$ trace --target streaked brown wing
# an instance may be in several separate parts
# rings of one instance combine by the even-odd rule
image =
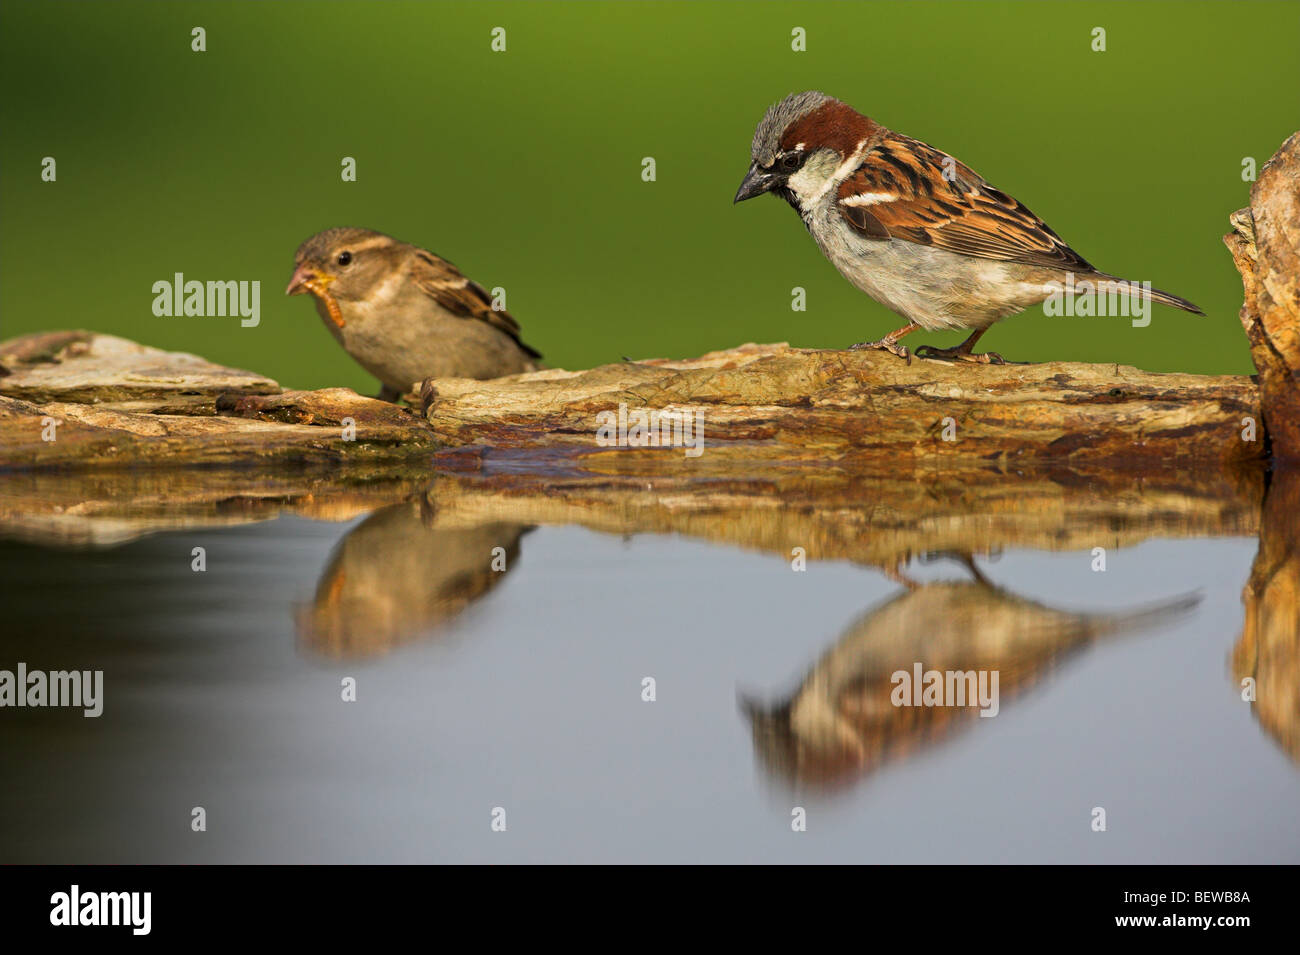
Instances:
[[[1017,200],[990,185],[968,167],[939,150],[905,136],[891,134],[867,154],[863,163],[839,188],[839,207],[846,221],[863,236],[876,239],[895,238],[970,256],[1083,272],[1095,271],[1090,264],[1061,240],[1043,221]],[[898,197],[855,206],[844,201],[859,195],[892,196]]]
[[[425,250],[419,250],[411,267],[412,277],[420,288],[450,313],[468,319],[484,321],[513,338],[520,347],[532,357],[541,358],[540,353],[521,341],[519,324],[507,310],[493,310],[491,296],[483,287],[467,278],[451,263]]]

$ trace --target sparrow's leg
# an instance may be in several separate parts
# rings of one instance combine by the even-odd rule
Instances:
[[[430,498],[431,492],[426,491],[417,494],[418,507],[420,514],[420,525],[426,529],[434,529],[438,509]]]
[[[898,343],[898,339],[919,329],[921,327],[912,321],[907,325],[890,333],[878,341],[872,342],[862,342],[850,346],[852,350],[869,349],[878,349],[887,351],[911,363],[911,356],[907,348]]]
[[[989,586],[993,586],[975,563],[971,552],[952,550],[940,550],[938,551],[930,551],[920,554],[918,559],[924,564],[928,564],[947,559],[955,561],[963,565],[979,583]]]
[[[976,564],[971,554],[967,553],[953,556],[960,561],[969,571],[977,582],[982,585],[992,589],[996,589],[992,583],[984,574]]]
[[[975,331],[965,340],[957,346],[944,349],[940,349],[933,346],[924,345],[917,348],[915,353],[918,357],[988,364],[1005,364],[1004,360],[998,353],[990,352],[975,355],[972,351],[975,343],[988,329],[984,328]]]
[[[902,560],[889,567],[882,568],[884,575],[889,579],[904,586],[909,590],[914,590],[921,586],[919,583],[906,575],[903,570],[906,565]]]
[[[402,393],[399,389],[391,388],[386,385],[382,385],[379,394],[376,396],[377,400],[385,401],[391,403],[396,403],[402,397]]]

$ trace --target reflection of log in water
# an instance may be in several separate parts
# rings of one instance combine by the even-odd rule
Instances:
[[[464,525],[444,523],[422,494],[405,502],[377,511],[348,534],[337,546],[319,582],[313,603],[300,611],[297,622],[299,639],[310,650],[333,658],[379,654],[445,624],[493,588],[518,561],[520,539],[531,527],[498,522]]]
[[[915,663],[928,671],[996,671],[1001,702],[1037,684],[1063,660],[1100,638],[1156,625],[1198,604],[1199,596],[1184,596],[1156,606],[1118,614],[1087,614],[1056,610],[1017,596],[977,579],[969,582],[936,582],[913,587],[859,617],[813,668],[796,692],[786,701],[770,708],[744,698],[741,704],[751,723],[756,749],[767,771],[782,780],[818,790],[851,784],[891,760],[936,743],[978,719],[979,706],[895,706],[891,699],[896,671],[912,674]]]
[[[799,469],[784,474],[689,480],[578,473],[531,474],[517,473],[443,475],[429,491],[441,509],[454,510],[465,520],[507,520],[546,525],[577,525],[610,534],[651,533],[676,534],[789,558],[793,547],[801,547],[810,560],[846,560],[887,570],[933,550],[976,554],[1015,548],[1067,551],[1133,546],[1146,539],[1255,535],[1263,487],[1262,470],[1186,472],[1170,475],[1093,472],[1011,473],[993,470],[923,472],[898,466],[861,473]]]
[[[1295,761],[1300,762],[1300,472],[1288,469],[1274,472],[1261,522],[1259,549],[1244,593],[1245,615],[1242,634],[1232,656],[1232,667],[1240,693],[1242,679],[1251,678],[1254,682],[1254,712],[1261,725]]]
[[[1266,473],[1258,469],[1150,474],[1069,471],[1014,473],[994,469],[922,471],[893,467],[850,475],[833,469],[801,469],[766,475],[747,473],[726,478],[647,478],[569,471],[442,474],[431,481],[355,481],[247,470],[138,471],[110,474],[0,473],[0,535],[46,545],[108,546],[161,531],[265,521],[289,512],[312,519],[341,520],[405,500],[422,486],[436,509],[439,526],[483,524],[575,525],[610,534],[652,533],[673,534],[789,557],[792,547],[802,547],[810,560],[846,560],[888,569],[926,551],[984,552],[997,549],[1028,548],[1060,551],[1132,546],[1146,539],[1255,535]]]

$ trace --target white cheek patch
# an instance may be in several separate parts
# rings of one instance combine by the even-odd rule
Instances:
[[[813,175],[805,166],[787,180],[787,186],[794,194],[807,203],[812,203],[825,188],[825,181],[820,177]]]
[[[811,174],[805,176],[807,165],[788,180],[789,187],[799,196],[806,206],[810,206],[821,200],[832,188],[836,187],[859,167],[865,154],[868,141],[864,139],[858,143],[852,152],[828,177],[816,177]]]

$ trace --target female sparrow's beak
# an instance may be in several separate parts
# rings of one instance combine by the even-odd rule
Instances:
[[[763,169],[752,163],[734,198],[733,204],[749,199],[769,191],[776,185],[776,177],[770,172]]]
[[[324,273],[308,263],[303,263],[297,267],[285,291],[286,296],[310,292],[324,303],[332,321],[340,328],[346,327],[340,307],[335,299],[329,292],[329,286],[334,277]]]
[[[310,290],[310,283],[319,281],[321,277],[320,273],[306,262],[297,267],[285,291],[286,295],[302,294]]]

